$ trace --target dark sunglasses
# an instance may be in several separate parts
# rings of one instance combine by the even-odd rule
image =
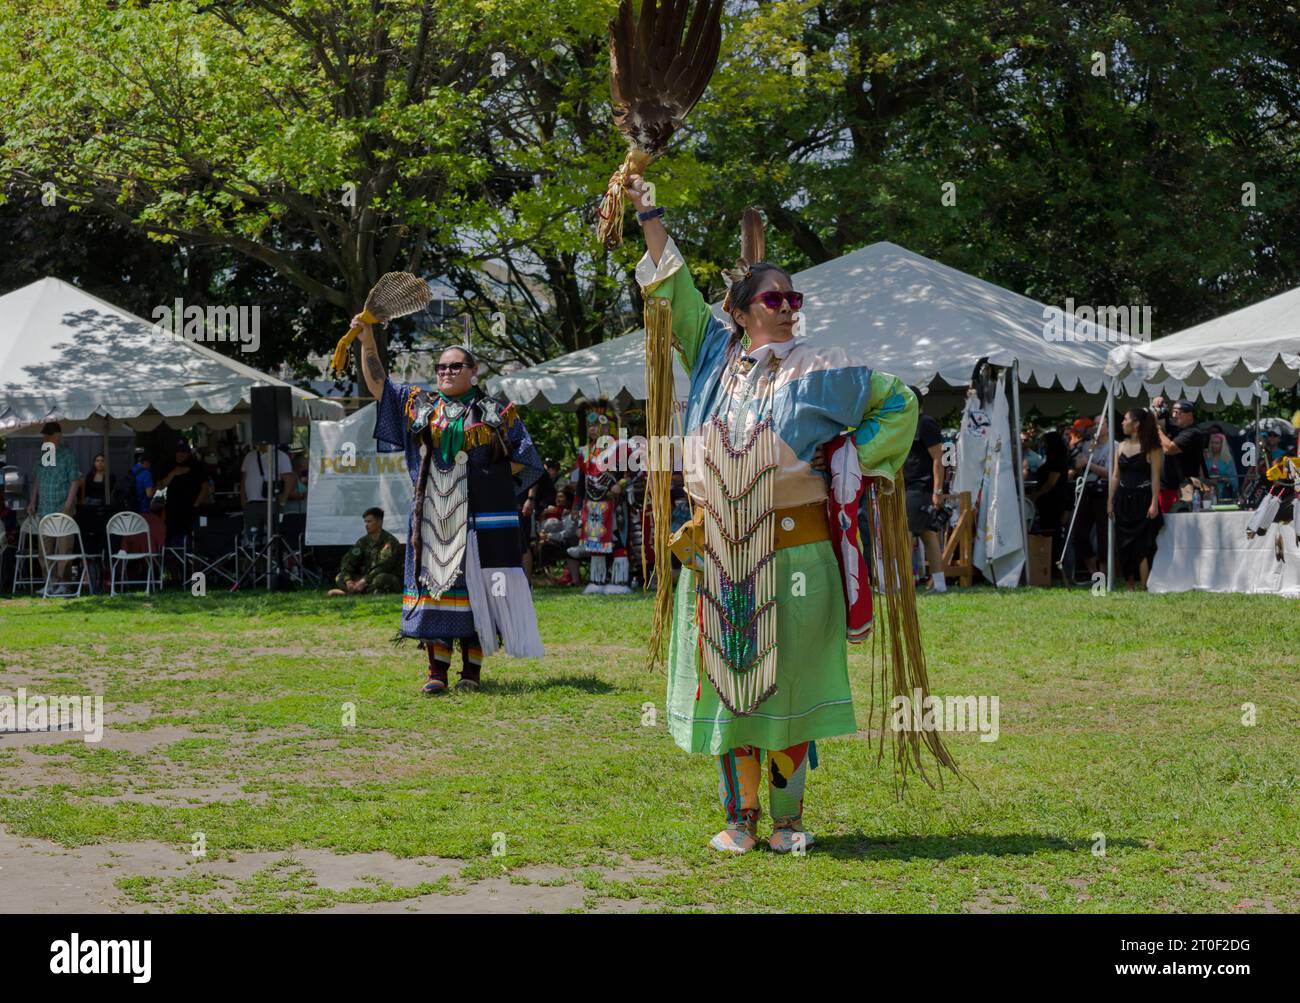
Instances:
[[[792,311],[800,311],[804,298],[802,292],[790,291],[782,292],[773,290],[757,294],[755,298],[770,310],[778,310],[783,300],[788,302]]]
[[[446,364],[439,363],[435,365],[435,370],[436,374],[448,373],[454,375],[460,372],[467,364],[463,362],[455,362]]]

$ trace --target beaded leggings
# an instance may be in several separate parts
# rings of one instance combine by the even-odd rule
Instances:
[[[739,825],[752,830],[760,813],[758,792],[761,770],[761,750],[752,746],[741,746],[719,757],[719,794],[729,825]],[[768,750],[770,815],[775,823],[801,818],[809,757],[809,742],[804,742],[783,750]]]
[[[429,661],[429,679],[436,679],[446,684],[448,677],[453,650],[454,638],[437,638],[427,643],[426,647]],[[482,652],[477,633],[460,639],[462,658],[461,678],[478,682],[480,677]]]

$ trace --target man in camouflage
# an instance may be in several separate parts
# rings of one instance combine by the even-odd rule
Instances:
[[[336,587],[328,592],[329,596],[372,593],[401,593],[403,588],[402,567],[403,550],[398,540],[383,529],[384,512],[378,508],[370,508],[363,515],[366,533],[343,557],[336,580]]]

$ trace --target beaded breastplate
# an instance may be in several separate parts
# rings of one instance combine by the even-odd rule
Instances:
[[[418,579],[435,599],[452,586],[458,576],[466,547],[468,522],[468,474],[467,453],[459,451],[450,469],[443,470],[435,463],[429,463],[429,474],[420,515],[420,552],[418,556]],[[421,444],[421,454],[427,449],[427,445]]]
[[[770,413],[754,425],[742,445],[733,444],[730,424],[716,414],[702,427],[703,447],[704,568],[698,579],[703,667],[725,706],[738,717],[747,715],[776,690],[777,650],[774,545],[774,487],[776,468],[776,436]]]

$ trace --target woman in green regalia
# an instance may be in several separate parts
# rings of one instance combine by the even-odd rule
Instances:
[[[767,844],[776,852],[800,850],[814,841],[802,826],[807,769],[816,766],[816,740],[857,732],[847,664],[847,640],[857,608],[871,604],[855,521],[849,543],[837,538],[827,512],[858,508],[854,477],[888,494],[910,449],[919,412],[915,396],[899,379],[849,359],[842,349],[794,339],[794,323],[803,301],[784,269],[762,260],[761,220],[747,212],[752,233],[724,305],[731,327],[715,318],[663,224],[664,208],[647,205],[648,185],[633,173],[626,182],[648,245],[635,273],[647,299],[648,367],[661,365],[653,353],[667,349],[666,328],[691,380],[684,427],[687,448],[686,486],[695,512],[689,562],[675,588],[668,653],[667,707],[670,733],[683,750],[716,756],[726,827],[710,841],[716,850],[741,854],[757,846],[762,756],[766,753],[772,831]],[[849,501],[838,510],[822,456],[833,440],[842,445],[834,463],[850,484]],[[919,653],[914,622],[902,609],[890,618],[911,623],[911,635],[894,654],[900,665]],[[925,686],[923,663],[914,657],[904,683]],[[923,740],[945,765],[952,765],[936,735]],[[845,567],[852,595],[846,605]],[[858,624],[856,640],[870,627]]]

